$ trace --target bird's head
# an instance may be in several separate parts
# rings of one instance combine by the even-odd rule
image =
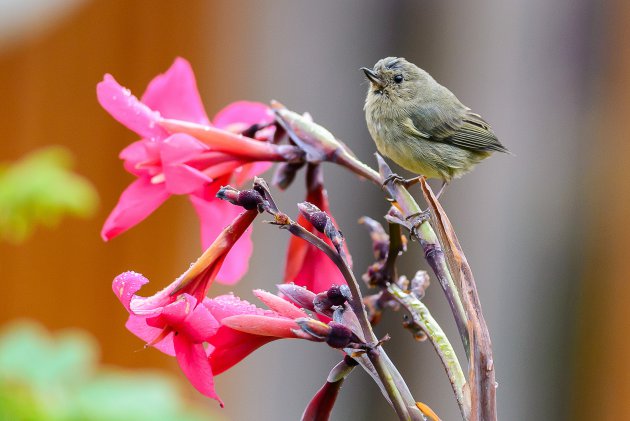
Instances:
[[[393,101],[398,100],[408,101],[414,99],[418,94],[422,92],[425,85],[429,83],[430,75],[426,72],[404,58],[392,57],[388,57],[380,60],[376,63],[372,69],[364,67],[362,69],[370,83],[370,88],[367,96],[374,95],[386,97]]]

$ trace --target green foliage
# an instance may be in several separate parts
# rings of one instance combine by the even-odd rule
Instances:
[[[213,419],[183,400],[174,381],[165,375],[98,368],[96,364],[98,347],[90,336],[80,331],[68,331],[51,336],[41,327],[32,323],[23,322],[14,324],[4,330],[0,337],[0,421],[135,421],[139,420],[164,421],[200,421]]]
[[[15,242],[24,241],[37,225],[53,226],[57,224],[61,217],[66,214],[82,217],[93,215],[98,203],[98,196],[93,186],[84,178],[72,172],[72,158],[70,152],[61,147],[53,146],[35,151],[13,164],[0,164],[0,240]]]

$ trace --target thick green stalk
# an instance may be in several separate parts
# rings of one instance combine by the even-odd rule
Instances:
[[[408,310],[412,317],[414,323],[426,334],[436,351],[446,371],[454,392],[463,417],[467,420],[470,409],[470,397],[464,393],[464,386],[466,382],[466,378],[460,364],[455,352],[448,338],[435,319],[433,318],[425,304],[423,303],[413,295],[403,291],[396,283],[390,283],[387,288],[388,292],[404,307]]]

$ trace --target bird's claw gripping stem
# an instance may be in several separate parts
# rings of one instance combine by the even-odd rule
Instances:
[[[393,173],[386,177],[382,184],[382,187],[385,188],[388,183],[396,183],[400,184],[406,188],[408,188],[413,185],[419,182],[422,176],[417,176],[409,179],[405,179],[397,174]]]

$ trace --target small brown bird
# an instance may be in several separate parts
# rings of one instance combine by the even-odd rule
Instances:
[[[403,58],[388,57],[378,61],[372,69],[362,68],[370,83],[364,107],[368,129],[380,153],[390,158],[405,169],[430,178],[439,178],[444,182],[438,196],[452,179],[460,177],[471,170],[475,165],[495,151],[510,153],[499,141],[488,123],[480,116],[461,103],[448,89],[438,83],[426,72]],[[412,184],[415,179],[406,181],[407,185]]]

